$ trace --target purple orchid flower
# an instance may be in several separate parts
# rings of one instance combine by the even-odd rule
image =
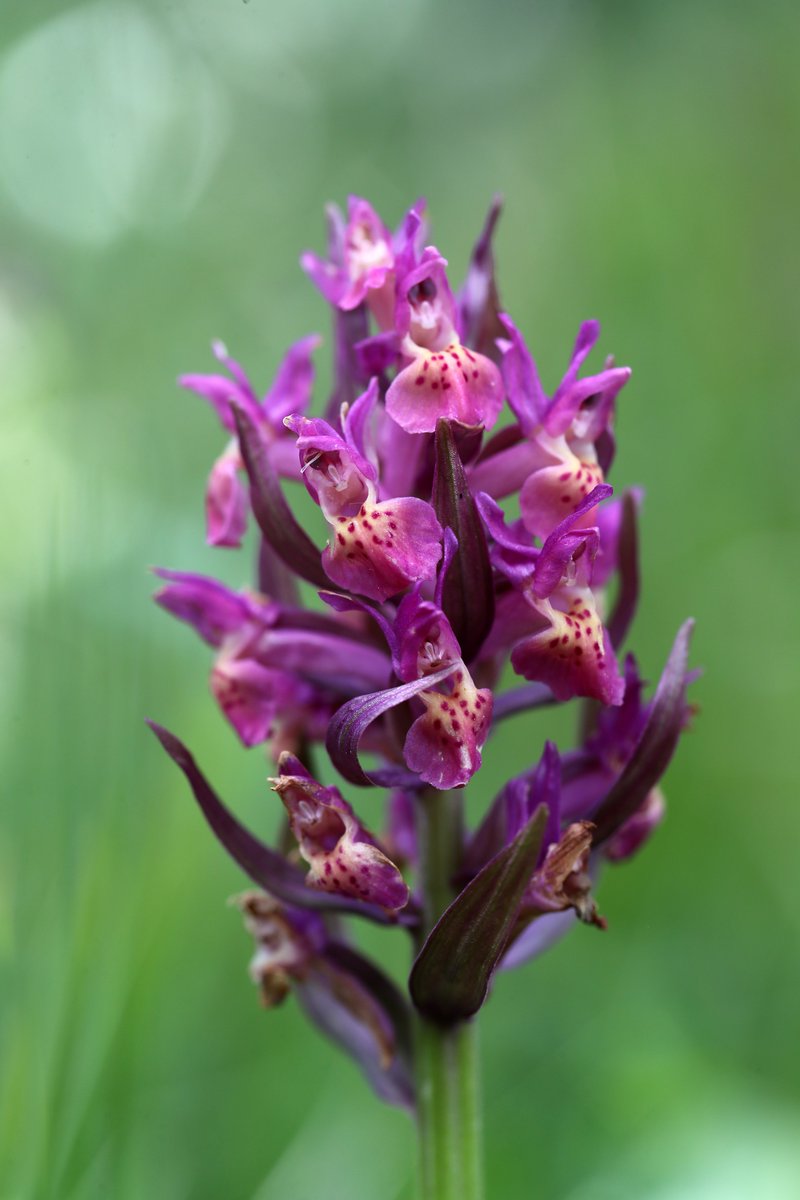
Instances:
[[[324,787],[315,781],[295,757],[285,753],[279,760],[280,776],[270,781],[289,814],[290,827],[298,843],[300,853],[309,865],[306,881],[308,885],[379,905],[395,913],[409,902],[409,890],[400,871],[379,847],[374,837],[359,823],[351,807],[335,787]]]
[[[499,370],[489,358],[462,345],[457,332],[455,302],[445,273],[446,261],[434,247],[427,247],[420,260],[398,278],[395,328],[401,340],[401,352],[407,363],[392,382],[386,394],[387,413],[408,433],[433,432],[439,418],[454,419],[465,425],[491,427],[496,422],[503,400],[504,389]]]
[[[232,433],[236,430],[232,403],[240,406],[250,417],[268,446],[278,469],[285,473],[292,473],[291,458],[286,452],[289,446],[283,422],[288,413],[304,411],[309,403],[314,374],[311,355],[322,339],[312,334],[291,346],[281,363],[269,391],[260,400],[245,371],[237,361],[230,357],[224,343],[217,341],[212,344],[213,354],[228,370],[230,376],[191,374],[182,375],[178,381],[182,386],[199,394],[211,403],[225,428]],[[243,465],[237,439],[233,438],[211,469],[206,493],[207,540],[210,545],[238,547],[246,530],[248,506],[247,494],[241,479]]]
[[[159,569],[158,604],[191,627],[212,650],[211,691],[242,745],[265,745],[273,787],[285,811],[277,849],[255,837],[218,795],[185,745],[160,725],[149,724],[183,774],[206,822],[235,863],[258,888],[237,901],[257,947],[250,971],[268,1007],[292,993],[312,1022],[354,1057],[381,1098],[412,1108],[415,1071],[423,1084],[420,1120],[445,1103],[409,1030],[412,1007],[432,1045],[479,1012],[497,970],[523,964],[580,922],[606,928],[593,895],[605,866],[637,853],[665,815],[661,782],[691,711],[686,699],[691,621],[681,626],[653,695],[646,699],[634,656],[617,665],[635,614],[640,587],[640,490],[628,488],[610,502],[615,401],[631,372],[607,359],[601,371],[580,375],[600,333],[596,320],[582,323],[565,374],[552,396],[546,393],[521,331],[500,309],[492,244],[501,201],[493,200],[456,299],[451,291],[445,258],[426,241],[420,200],[393,233],[365,198],[350,196],[346,214],[329,207],[327,259],[305,253],[300,263],[333,310],[333,373],[324,418],[308,414],[316,336],[291,346],[268,393],[259,399],[245,371],[218,342],[213,350],[225,373],[182,376],[180,383],[208,399],[234,440],[213,466],[207,492],[208,541],[238,547],[252,512],[260,535],[255,590],[235,590],[203,575]],[[548,740],[526,770],[506,781],[471,829],[458,800],[492,750],[489,734],[501,719],[538,710],[525,736],[533,737],[552,705],[580,698],[580,745],[561,752]],[[348,918],[411,933],[415,956],[405,993],[346,939]],[[327,546],[309,536],[285,479],[302,482],[328,525]],[[325,783],[321,748],[349,787],[371,788],[370,810]],[[506,688],[508,666],[525,681]],[[389,790],[382,808],[373,788]]]
[[[400,603],[394,628],[395,642],[394,663],[396,675],[405,682],[423,679],[451,667],[451,673],[434,687],[418,692],[418,700],[425,710],[412,724],[404,743],[404,756],[407,766],[433,787],[443,790],[464,786],[481,765],[481,751],[490,729],[493,701],[490,689],[476,687],[461,657],[461,651],[446,617],[437,605],[422,598],[417,588]]]
[[[285,421],[296,434],[303,478],[312,497],[318,503],[333,533],[322,558],[324,570],[335,585],[382,602],[405,590],[411,583],[432,577],[441,555],[442,529],[431,506],[418,497],[399,497],[383,501],[377,499],[377,473],[352,440],[346,440],[324,421],[292,416]],[[377,385],[371,385],[373,396]]]
[[[599,337],[600,327],[597,321],[584,322],[579,332],[567,372],[551,399],[544,394],[535,363],[518,329],[505,313],[499,317],[509,336],[500,340],[503,376],[510,406],[518,422],[519,437],[509,446],[487,454],[473,470],[473,485],[498,499],[520,488],[520,509],[525,528],[538,537],[546,538],[565,516],[570,515],[605,477],[601,453],[602,441],[609,436],[616,397],[630,376],[630,369],[608,366],[600,373],[578,379],[579,368]],[[584,512],[584,524],[594,524],[593,513]]]
[[[352,311],[366,302],[380,329],[392,329],[395,299],[395,273],[398,257],[403,255],[409,238],[417,235],[425,205],[424,199],[417,201],[405,218],[396,234],[392,234],[369,203],[361,197],[349,196],[347,221],[334,206],[330,206],[329,217],[337,233],[330,260],[325,262],[309,251],[301,256],[301,266],[331,305],[343,311]],[[409,224],[412,213],[416,220]]]
[[[527,606],[530,632],[515,644],[510,660],[515,671],[526,679],[546,684],[560,701],[583,695],[613,706],[621,703],[624,689],[611,642],[601,622],[592,585],[593,562],[599,547],[598,529],[581,527],[581,519],[612,493],[608,484],[595,487],[578,508],[550,533],[541,550],[526,544],[519,529],[507,529],[500,508],[485,494],[477,500],[488,529],[495,539],[494,563],[519,592],[499,614],[500,628],[519,635],[527,617],[519,598]],[[490,640],[489,649],[493,651],[498,643]]]

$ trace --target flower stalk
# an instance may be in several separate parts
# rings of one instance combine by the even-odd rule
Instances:
[[[417,1122],[419,1145],[419,1200],[481,1200],[483,1194],[482,1126],[479,1088],[477,1022],[475,1018],[442,1023],[417,1012],[414,1035],[414,1068],[418,1097]],[[420,859],[420,882],[424,888],[425,904],[419,938],[424,939],[456,894],[452,881],[460,866],[458,850],[462,843],[463,805],[461,794],[454,792],[438,794],[430,790],[419,797],[416,807],[416,822]]]

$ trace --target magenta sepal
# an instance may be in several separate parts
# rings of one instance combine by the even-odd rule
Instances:
[[[336,769],[348,782],[361,786],[372,786],[379,778],[375,772],[367,774],[361,766],[358,754],[358,744],[367,727],[391,709],[439,683],[454,673],[458,667],[457,661],[436,672],[414,681],[403,683],[399,686],[356,698],[343,705],[335,714],[330,723],[326,740],[326,747]]]
[[[226,636],[239,630],[249,621],[253,620],[268,625],[274,623],[280,606],[264,599],[234,591],[212,578],[193,573],[175,571],[163,568],[153,568],[153,573],[168,584],[153,595],[156,603],[176,617],[193,627],[202,639],[214,647],[219,647]]]
[[[629,490],[624,493],[619,502],[620,515],[613,547],[614,564],[619,572],[619,588],[615,604],[606,626],[612,644],[617,651],[624,641],[634,617],[638,603],[640,587],[640,574],[637,515],[638,497],[634,491]],[[603,586],[605,569],[605,550],[610,538],[610,531],[604,525],[602,518],[613,505],[609,505],[600,510],[598,525],[600,529],[600,551],[595,566],[596,586]],[[599,579],[597,567],[602,567]]]
[[[655,692],[644,728],[633,752],[615,783],[591,817],[594,824],[593,843],[598,846],[612,836],[643,804],[651,790],[663,775],[673,754],[686,720],[686,699],[688,652],[694,621],[690,618],[679,629]]]
[[[507,314],[501,314],[499,318],[509,337],[501,341],[500,348],[503,356],[501,366],[509,404],[525,437],[529,437],[541,422],[547,409],[548,400],[540,381],[536,365],[519,330]]]
[[[503,336],[504,328],[500,320],[492,241],[497,222],[502,210],[503,201],[501,195],[494,195],[481,233],[473,249],[465,280],[456,298],[457,310],[457,327],[461,341],[498,363],[500,355],[497,345],[497,339]]]
[[[355,914],[381,924],[416,924],[417,914],[407,909],[398,914],[390,914],[380,906],[320,891],[307,887],[304,873],[287,861],[283,856],[264,844],[244,827],[223,803],[200,770],[190,752],[178,738],[156,722],[148,719],[147,723],[168,755],[182,771],[209,826],[226,851],[254,882],[286,903],[303,908]]]
[[[409,981],[410,992],[416,1007],[431,1019],[446,1024],[469,1018],[479,1010],[486,998],[492,975],[514,931],[522,898],[538,860],[547,821],[547,808],[540,806],[509,845],[488,862],[445,911],[427,938],[413,966]]]

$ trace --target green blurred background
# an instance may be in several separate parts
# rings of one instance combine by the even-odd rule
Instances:
[[[322,248],[322,202],[364,193],[392,224],[419,193],[428,195],[435,238],[458,281],[493,190],[508,202],[497,239],[502,296],[554,386],[581,318],[603,319],[602,349],[635,368],[620,405],[616,484],[645,483],[644,597],[633,641],[652,679],[684,615],[698,617],[693,659],[706,672],[693,694],[703,710],[667,778],[669,819],[644,855],[604,875],[599,894],[609,933],[580,929],[532,967],[501,978],[481,1021],[490,1197],[567,1200],[794,1200],[800,1193],[797,856],[798,582],[796,359],[800,89],[798,5],[714,0],[556,4],[350,0],[18,0],[0,8],[0,339],[3,475],[0,880],[0,1196],[5,1200],[404,1200],[412,1195],[413,1135],[407,1118],[374,1102],[353,1066],[303,1024],[293,1004],[263,1014],[245,972],[250,945],[225,899],[244,884],[207,833],[178,776],[141,723],[150,714],[186,738],[229,801],[257,828],[271,830],[275,813],[259,752],[242,753],[207,696],[208,655],[193,636],[153,608],[148,563],[215,572],[237,585],[248,577],[248,556],[203,547],[202,481],[223,440],[211,412],[173,384],[179,371],[210,369],[209,339],[221,335],[264,389],[288,341],[328,325],[323,303],[296,266],[301,248]],[[487,797],[506,770],[526,766],[554,724],[545,714],[515,719],[490,747],[479,785]],[[367,940],[403,968],[402,937],[392,933]]]

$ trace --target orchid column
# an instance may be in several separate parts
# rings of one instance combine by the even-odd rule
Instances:
[[[595,375],[580,372],[600,333],[594,320],[581,326],[565,376],[548,396],[520,331],[499,306],[491,244],[500,204],[493,203],[458,295],[451,292],[445,258],[426,241],[423,201],[416,202],[393,234],[364,199],[350,198],[347,217],[330,207],[328,258],[303,254],[302,266],[333,309],[333,388],[320,416],[310,416],[317,336],[292,345],[263,399],[220,342],[213,349],[225,373],[184,375],[180,383],[209,401],[231,438],[210,474],[206,495],[207,537],[212,545],[239,548],[253,517],[259,546],[252,588],[237,592],[208,577],[163,568],[157,601],[212,645],[211,692],[242,745],[266,750],[278,829],[275,848],[250,833],[220,799],[182,742],[158,725],[151,727],[185,776],[211,829],[254,885],[237,900],[256,947],[250,971],[267,1008],[293,994],[311,1021],[351,1055],[381,1098],[417,1114],[421,1151],[420,1194],[428,1200],[473,1200],[482,1194],[473,1026],[497,972],[527,963],[578,922],[605,929],[592,892],[606,862],[618,863],[638,850],[664,815],[659,783],[690,714],[686,699],[689,621],[681,628],[649,701],[632,654],[619,658],[638,600],[638,488],[611,499],[615,403],[631,372],[608,361]],[[564,753],[546,739],[523,772],[486,798],[479,773],[500,720],[560,703],[575,703],[581,745]],[[402,987],[353,945],[350,918],[408,932],[413,968]],[[304,528],[302,501],[285,484],[304,484],[306,505],[318,506],[328,532],[327,545],[316,545]],[[477,828],[465,828],[462,800],[468,784],[486,799]]]

